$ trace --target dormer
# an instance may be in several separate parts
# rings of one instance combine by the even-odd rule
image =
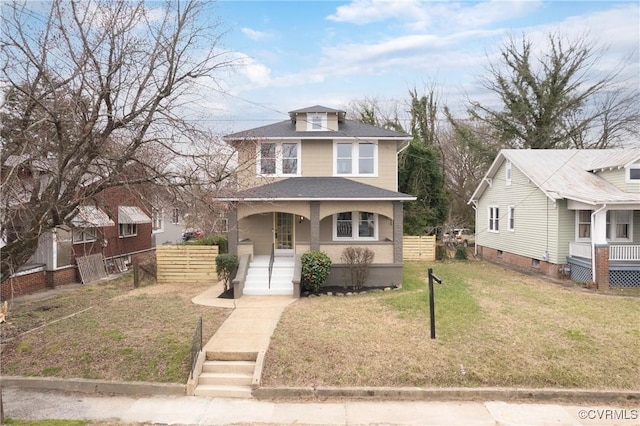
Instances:
[[[291,120],[295,125],[295,130],[302,132],[316,132],[337,131],[341,122],[345,119],[346,112],[317,105],[311,107],[290,111],[289,114]]]

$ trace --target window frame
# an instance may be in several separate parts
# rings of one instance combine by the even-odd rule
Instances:
[[[640,185],[640,174],[638,176],[638,178],[632,178],[631,173],[632,170],[637,170],[638,172],[637,173],[640,173],[640,169],[640,164],[632,164],[626,168],[625,175],[626,184],[627,183],[639,183]]]
[[[152,221],[152,233],[164,232],[164,212],[163,208],[158,208],[152,207],[151,215]]]
[[[328,114],[325,112],[307,112],[306,123],[307,123],[306,130],[309,131],[324,131],[328,130],[327,126],[328,120]]]
[[[499,224],[500,220],[499,213],[499,205],[491,205],[487,207],[488,211],[488,222],[487,226],[488,232],[495,233],[499,233]]]
[[[507,220],[508,231],[513,232],[515,231],[515,205],[512,205],[508,206],[508,222]]]
[[[633,210],[609,210],[607,213],[607,241],[618,242],[631,242],[633,239]],[[627,225],[627,237],[618,237],[618,225]],[[622,212],[626,213],[628,216],[628,220],[625,222],[620,221],[619,217]]]
[[[379,217],[377,213],[362,211],[345,211],[343,212],[335,213],[332,218],[332,225],[333,241],[378,241],[379,235]],[[338,237],[338,215],[347,213],[351,214],[351,229],[352,233],[351,237]],[[373,236],[360,237],[360,225],[363,220],[360,214],[367,214],[372,215],[371,219],[365,219],[372,222]],[[358,233],[354,236],[354,229]],[[343,222],[346,220],[342,219],[339,221]]]
[[[137,224],[133,223],[119,223],[118,226],[118,237],[121,238],[126,238],[133,237],[137,236]],[[125,231],[130,231],[128,232],[123,232]]]
[[[175,206],[172,210],[172,214],[171,221],[172,224],[179,224],[180,222],[180,209],[176,207]]]
[[[97,227],[74,227],[72,230],[72,244],[80,244],[91,243],[97,241]],[[91,233],[94,236],[90,236]],[[78,235],[81,238],[77,238]]]
[[[505,185],[507,186],[511,186],[512,184],[512,162],[509,160],[506,161],[505,172]]]
[[[575,223],[575,238],[576,242],[590,242],[592,237],[592,231],[591,216],[593,212],[592,210],[587,210],[581,209],[583,210],[576,210]],[[580,225],[588,225],[589,235],[588,237],[580,237]],[[580,221],[580,212],[588,212],[589,222],[584,221]]]
[[[256,173],[258,176],[279,177],[289,177],[300,176],[301,170],[301,141],[265,141],[263,142],[259,142],[256,147]],[[269,160],[273,160],[275,164],[274,173],[263,173],[263,168],[262,145],[271,144],[275,146],[274,157],[268,157]],[[295,159],[296,165],[295,173],[285,173],[283,172],[285,160],[289,161]],[[295,145],[296,157],[284,157],[284,145]]]
[[[338,177],[378,177],[379,149],[378,141],[366,140],[336,140],[333,144],[333,176]],[[338,160],[350,158],[351,164],[350,172],[346,173],[339,173]],[[373,164],[373,169],[371,173],[367,173],[361,172],[360,162],[364,159],[371,160]],[[350,157],[338,157],[338,147],[341,145],[351,145]],[[360,145],[371,145],[373,150],[372,156],[362,157],[360,154],[361,150]]]

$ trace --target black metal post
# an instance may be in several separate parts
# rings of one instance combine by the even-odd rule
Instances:
[[[432,268],[429,268],[428,271],[429,298],[430,316],[431,339],[436,339],[435,322],[435,310],[434,293],[433,282],[434,280],[440,284],[442,283],[440,278],[434,275]]]

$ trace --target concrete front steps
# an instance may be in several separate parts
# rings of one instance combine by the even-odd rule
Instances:
[[[252,398],[252,382],[256,365],[257,353],[207,353],[207,358],[204,363],[201,374],[198,377],[198,382],[194,392],[194,396],[232,398]]]
[[[269,283],[269,256],[255,256],[250,263],[244,286],[243,295],[293,295],[293,278],[295,259],[293,256],[275,256],[272,270],[271,283]]]

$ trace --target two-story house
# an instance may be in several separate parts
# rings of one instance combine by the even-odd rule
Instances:
[[[223,139],[236,148],[241,167],[238,178],[239,191],[221,199],[233,203],[228,218],[230,252],[238,254],[242,261],[237,280],[241,285],[235,296],[242,294],[299,294],[293,283],[296,260],[307,250],[321,250],[332,259],[332,269],[326,285],[343,285],[346,265],[341,262],[342,251],[349,246],[369,247],[375,254],[366,286],[390,286],[400,284],[402,279],[403,202],[415,200],[414,196],[397,192],[397,156],[412,138],[407,134],[346,119],[344,111],[318,106],[290,111],[288,120],[228,135]]]
[[[538,270],[551,275],[568,274],[577,282],[593,281],[599,288],[618,287],[640,287],[640,148],[594,150],[501,150],[469,201],[476,210],[476,250],[484,258]]]

